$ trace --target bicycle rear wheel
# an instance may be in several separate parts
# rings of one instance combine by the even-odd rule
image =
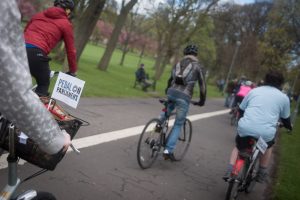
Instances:
[[[137,153],[137,159],[139,166],[143,169],[149,168],[153,164],[157,157],[161,147],[161,135],[160,130],[158,133],[156,129],[156,128],[159,123],[159,119],[151,119],[145,126],[141,134],[138,142]]]
[[[254,162],[253,166],[248,175],[246,178],[246,183],[245,192],[248,193],[252,192],[254,187],[256,184],[255,178],[259,167],[259,163],[257,158]]]
[[[225,200],[238,200],[238,195],[240,191],[241,193],[242,187],[242,183],[245,172],[245,164],[241,169],[236,178],[231,178],[233,179],[229,180],[229,184],[227,190]]]
[[[176,146],[174,150],[174,156],[176,160],[177,161],[178,161],[182,160],[186,153],[190,145],[191,140],[192,136],[192,124],[190,120],[186,118],[181,130],[181,132],[177,141]]]

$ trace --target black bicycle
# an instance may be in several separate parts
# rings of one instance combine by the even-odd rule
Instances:
[[[268,145],[264,141],[260,136],[258,142],[256,138],[251,138],[249,141],[249,146],[253,146],[239,152],[237,159],[230,177],[226,180],[228,183],[228,187],[226,193],[225,200],[237,200],[239,193],[244,191],[249,194],[253,189],[256,182],[255,180],[258,169],[258,163],[259,158],[266,150]]]
[[[230,121],[230,125],[232,126],[236,126],[238,125],[239,117],[240,119],[239,112],[239,104],[238,102],[236,106],[232,108],[232,111]]]
[[[165,114],[165,120],[162,124],[158,118],[151,119],[145,126],[141,134],[138,142],[137,153],[137,159],[139,166],[143,169],[149,168],[154,162],[161,151],[166,145],[170,131],[169,128],[170,117],[175,115],[175,113],[168,114],[167,111],[168,104],[171,103],[165,99],[159,99],[159,102],[164,105],[163,111]],[[184,123],[174,151],[174,155],[175,161],[179,161],[183,159],[189,147],[191,141],[192,135],[192,124],[190,120],[186,118]],[[196,106],[197,102],[190,102]]]
[[[264,154],[268,147],[267,143],[260,137],[259,139],[252,137],[248,140],[249,148],[244,149],[238,153],[238,157],[236,161],[233,169],[229,178],[224,181],[228,182],[228,187],[226,193],[225,200],[237,200],[239,196],[239,193],[243,192],[248,193],[252,192],[254,187],[256,183],[256,179],[259,166],[259,161],[260,157]],[[277,129],[283,126],[280,122],[277,125]]]

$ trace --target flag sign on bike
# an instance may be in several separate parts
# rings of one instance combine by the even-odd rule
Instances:
[[[60,72],[53,90],[51,98],[58,100],[59,100],[76,109],[80,99],[80,97],[85,83],[86,82],[79,79],[69,75]]]
[[[257,147],[260,151],[263,155],[264,154],[268,147],[268,144],[264,141],[262,137],[259,137],[258,141],[257,142]]]

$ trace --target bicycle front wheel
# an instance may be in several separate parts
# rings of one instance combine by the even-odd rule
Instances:
[[[230,119],[230,125],[233,126],[236,124],[236,118],[234,114],[235,113],[233,113]]]
[[[37,196],[32,200],[56,200],[55,195],[54,197],[51,193],[47,192],[38,191],[37,194]]]
[[[180,135],[177,141],[176,146],[174,150],[174,156],[176,160],[177,161],[178,161],[182,160],[186,153],[190,145],[191,140],[192,136],[192,124],[190,120],[186,118],[184,123],[181,129]]]
[[[48,192],[38,191],[33,190],[29,190],[19,195],[17,198],[13,199],[14,200],[56,200],[55,196]]]
[[[149,168],[153,164],[157,157],[161,147],[161,135],[160,130],[157,130],[157,126],[160,122],[159,119],[151,119],[145,126],[141,134],[138,142],[137,153],[137,159],[139,166],[143,169]]]
[[[230,121],[230,125],[233,126],[237,126],[238,124],[238,117],[237,112],[239,112],[235,109],[232,114]]]

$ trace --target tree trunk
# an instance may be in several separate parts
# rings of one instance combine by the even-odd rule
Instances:
[[[154,77],[153,77],[155,81],[159,80],[160,76],[161,76],[161,72],[160,71],[163,60],[163,55],[160,51],[159,54],[157,56],[157,58],[156,58],[154,67],[155,71]]]
[[[125,23],[126,19],[127,16],[130,11],[137,2],[137,0],[131,0],[131,1],[126,4],[126,5],[122,7],[120,14],[117,19],[114,30],[113,31],[110,39],[106,47],[106,49],[98,65],[98,68],[101,70],[106,71],[107,69],[112,56],[113,52],[114,51],[118,41],[118,38]]]
[[[85,9],[84,13],[81,14],[79,18],[75,23],[75,38],[76,56],[77,61],[79,60],[82,53],[87,42],[88,42],[90,35],[91,35],[98,20],[105,4],[106,0],[90,0],[89,3],[88,7]]]
[[[169,62],[169,58],[167,57],[165,57],[162,62],[158,70],[156,71],[156,75],[155,80],[159,80],[164,72],[164,71],[166,67]]]
[[[120,63],[121,66],[123,66],[126,54],[128,53],[128,46],[130,38],[130,36],[127,36],[127,37],[124,44],[122,53],[122,57]]]
[[[65,43],[61,42],[53,49],[53,51],[55,54],[53,57],[53,59],[59,62],[59,63],[63,63],[65,58],[65,54],[66,56],[65,51],[64,44]]]
[[[143,44],[141,54],[140,52],[139,59],[137,67],[139,67],[141,63],[142,59],[144,55],[145,47],[146,49],[146,44]]]

